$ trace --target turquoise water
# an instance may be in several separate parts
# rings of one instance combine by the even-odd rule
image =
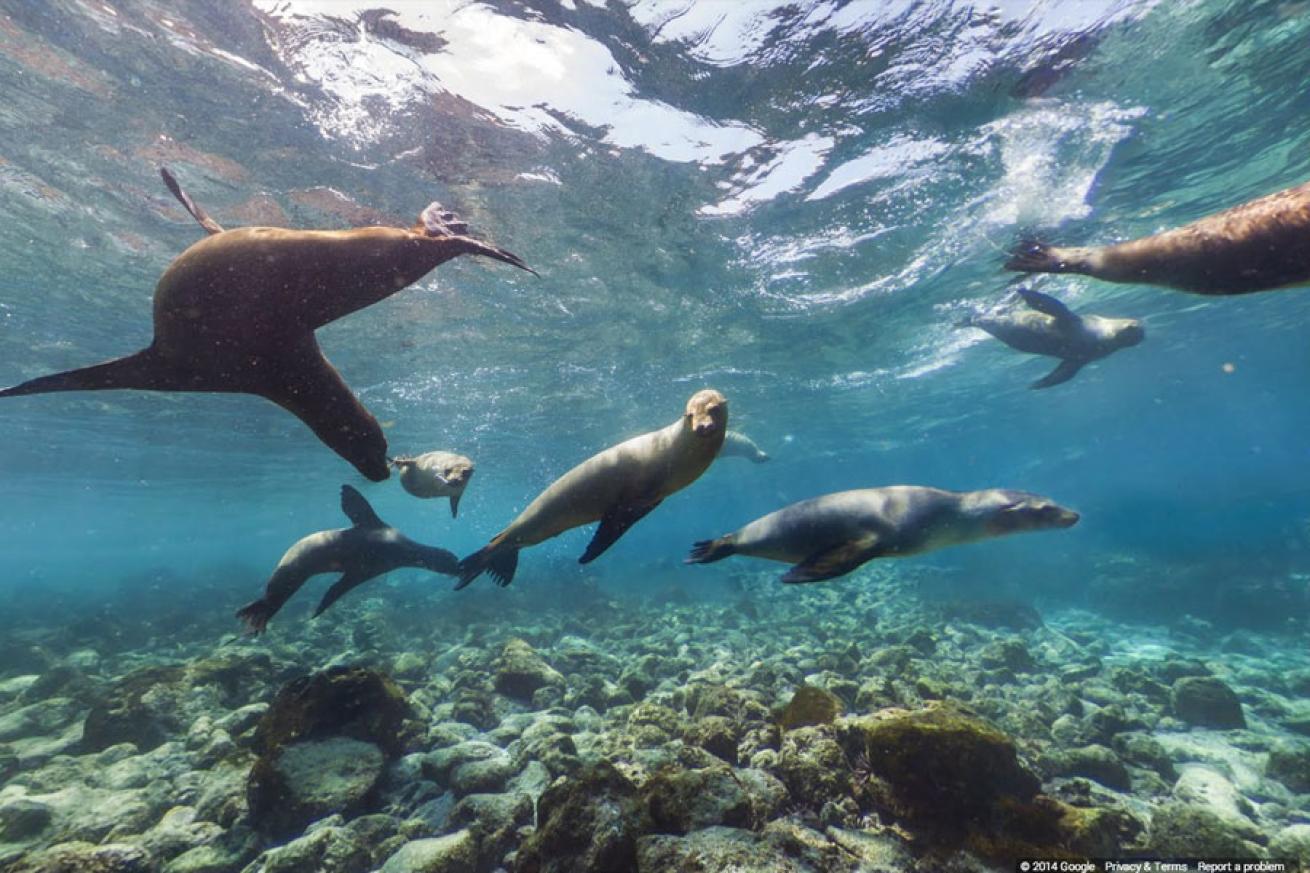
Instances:
[[[224,226],[407,226],[434,199],[458,213],[478,236],[520,255],[541,277],[473,257],[451,260],[402,293],[318,331],[323,350],[382,423],[393,454],[457,450],[478,464],[455,520],[444,501],[417,501],[392,481],[369,484],[285,411],[256,397],[134,392],[68,393],[0,400],[0,602],[29,625],[50,626],[108,603],[127,627],[134,598],[150,613],[174,599],[185,606],[154,621],[152,644],[166,649],[170,619],[240,631],[231,611],[256,595],[286,547],[309,532],[344,525],[336,497],[343,482],[359,487],[382,517],[414,538],[465,555],[483,545],[562,472],[608,445],[672,422],[695,390],[713,386],[730,400],[730,423],[772,454],[767,465],[725,460],[643,520],[593,565],[576,565],[592,531],[576,530],[522,553],[514,585],[502,591],[479,579],[478,603],[509,604],[548,590],[567,609],[574,591],[644,596],[674,588],[721,603],[802,595],[775,583],[785,566],[740,558],[707,567],[682,567],[687,548],[795,501],[832,491],[904,483],[958,489],[1008,487],[1045,494],[1082,514],[1077,527],[949,549],[826,584],[841,600],[881,579],[911,579],[922,595],[1016,599],[1046,610],[1083,609],[1107,622],[1204,620],[1217,636],[1247,629],[1290,633],[1304,644],[1310,575],[1309,294],[1302,289],[1221,299],[1075,277],[1037,277],[1031,284],[1082,312],[1143,319],[1148,338],[1047,391],[1028,390],[1055,362],[1015,353],[978,331],[953,327],[966,310],[998,304],[1019,280],[1000,269],[1007,249],[1029,234],[1076,246],[1133,239],[1310,179],[1310,6],[1300,2],[774,2],[387,3],[254,0],[249,3],[0,0],[0,385],[124,355],[149,344],[152,289],[163,269],[201,233],[158,181],[161,164]],[[348,598],[401,596],[434,614],[460,605],[448,578],[402,570]],[[290,639],[305,631],[323,576],[275,618],[269,634]]]

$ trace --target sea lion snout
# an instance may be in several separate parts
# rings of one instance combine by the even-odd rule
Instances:
[[[720,393],[712,389],[704,389],[693,396],[688,402],[685,414],[690,420],[690,424],[694,434],[699,437],[707,437],[726,430],[728,410],[726,398]]]
[[[1134,319],[1129,321],[1118,333],[1116,337],[1118,345],[1123,348],[1130,347],[1140,344],[1145,338],[1145,329],[1141,322]]]

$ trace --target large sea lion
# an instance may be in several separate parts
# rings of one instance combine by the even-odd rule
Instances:
[[[39,377],[0,392],[0,398],[58,391],[122,389],[251,393],[274,401],[304,421],[322,441],[374,482],[389,476],[385,437],[377,421],[359,402],[317,346],[315,329],[385,299],[420,279],[438,265],[461,254],[480,254],[529,270],[519,257],[463,234],[468,227],[433,202],[412,228],[372,227],[333,231],[253,227],[224,230],[190,200],[166,168],[160,171],[170,190],[210,235],[189,247],[170,264],[159,281],[154,294],[154,339],[150,346],[132,355],[85,368]]]
[[[1061,362],[1050,374],[1031,384],[1031,388],[1042,389],[1068,381],[1087,363],[1105,357],[1118,350],[1136,345],[1144,339],[1145,333],[1140,321],[1126,318],[1110,318],[1093,315],[1078,316],[1057,299],[1033,290],[1020,288],[1016,291],[1027,307],[995,314],[973,314],[957,323],[957,327],[977,327],[1009,346],[1023,352],[1060,358]]]
[[[725,434],[722,446],[718,454],[718,458],[737,457],[743,457],[755,463],[763,463],[770,460],[770,456],[765,452],[748,436],[737,431],[728,430]]]
[[[1008,269],[1024,272],[1079,273],[1114,282],[1156,284],[1203,295],[1236,295],[1310,283],[1310,182],[1234,207],[1172,230],[1106,247],[1055,247],[1039,241],[1022,242],[1004,266]]]
[[[475,469],[474,461],[465,456],[447,451],[433,451],[412,457],[398,457],[391,459],[391,464],[399,471],[401,486],[411,495],[421,498],[449,497],[452,517],[457,517],[458,506],[463,493]]]
[[[380,519],[362,495],[349,485],[343,485],[341,491],[341,509],[352,523],[351,528],[321,531],[311,534],[294,543],[283,556],[266,584],[264,596],[239,609],[236,616],[246,622],[252,634],[263,633],[268,622],[294,593],[312,576],[324,573],[342,573],[325,593],[314,614],[319,615],[350,590],[384,573],[404,567],[415,567],[446,575],[458,574],[458,558],[451,552],[412,541]]]
[[[718,392],[707,388],[690,397],[682,417],[662,429],[638,436],[598,453],[570,470],[537,496],[525,510],[483,548],[460,562],[460,580],[455,589],[464,588],[486,569],[502,587],[512,582],[521,548],[534,545],[570,529],[597,521],[601,523],[579,562],[585,564],[595,559],[665,498],[694,482],[713,462],[723,443],[728,414],[727,400]]]
[[[1041,496],[1021,491],[998,489],[958,492],[918,486],[891,486],[834,493],[798,502],[753,521],[737,531],[715,539],[695,543],[685,563],[711,563],[738,553],[795,564],[781,579],[787,583],[815,582],[845,575],[873,558],[906,556],[958,544],[1025,531],[1071,527],[1080,515]]]

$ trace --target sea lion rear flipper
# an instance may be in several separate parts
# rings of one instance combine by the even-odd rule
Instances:
[[[457,518],[459,503],[463,493],[456,493],[450,495],[449,499],[452,516],[452,518]]]
[[[319,616],[342,596],[354,588],[374,577],[352,572],[345,572],[329,588],[323,596],[314,613],[315,618]]]
[[[634,504],[618,504],[609,508],[602,517],[600,524],[583,555],[579,559],[579,564],[586,564],[598,557],[612,545],[633,525],[661,503],[662,499],[648,503]]]
[[[1050,316],[1060,321],[1076,322],[1081,319],[1059,300],[1049,295],[1027,288],[1019,288],[1015,291],[1031,309]]]
[[[343,512],[356,527],[374,528],[387,527],[385,523],[379,518],[366,499],[356,489],[349,485],[343,485],[341,489],[341,507]]]
[[[484,571],[489,572],[500,587],[506,587],[512,582],[517,566],[519,549],[514,546],[498,544],[494,538],[491,543],[460,561],[457,568],[459,579],[453,590],[459,590],[467,586]]]
[[[356,467],[361,474],[373,481],[384,481],[389,475],[385,437],[376,419],[359,403],[339,374],[321,353],[313,334],[309,334],[275,358],[265,361],[258,375],[249,378],[243,389],[272,400],[302,420],[322,442]]]
[[[187,387],[183,381],[174,376],[151,346],[137,353],[90,366],[39,377],[0,391],[0,397],[5,397],[66,391],[130,389],[147,390],[183,390]]]
[[[1073,378],[1085,364],[1085,362],[1071,359],[1065,359],[1052,371],[1046,376],[1030,385],[1031,389],[1041,389],[1064,383]]]
[[[867,561],[879,556],[876,536],[871,535],[816,552],[791,568],[780,580],[785,583],[805,583],[821,581],[842,576],[854,570]]]
[[[160,172],[164,182],[171,192],[203,228],[210,234],[218,234],[224,232],[224,228],[219,225],[184,192],[170,171],[165,167],[161,167]]]

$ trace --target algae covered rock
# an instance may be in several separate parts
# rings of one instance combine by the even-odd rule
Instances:
[[[1151,820],[1149,845],[1152,851],[1163,857],[1259,858],[1264,856],[1264,850],[1243,838],[1242,832],[1234,822],[1206,808],[1173,801],[1156,810]]]
[[[738,760],[738,746],[741,736],[739,729],[730,719],[722,716],[708,716],[699,720],[691,722],[684,730],[682,736],[684,743],[701,748],[713,755],[730,764],[736,764]]]
[[[1293,792],[1302,793],[1310,792],[1310,744],[1299,742],[1294,744],[1288,743],[1280,743],[1270,750],[1267,768],[1267,776],[1280,782]]]
[[[462,830],[448,836],[415,840],[405,844],[390,857],[381,868],[381,873],[467,873],[474,870],[477,858],[475,841],[469,830]]]
[[[1112,750],[1104,746],[1094,744],[1083,747],[1058,752],[1044,759],[1044,764],[1051,774],[1058,775],[1087,777],[1107,787],[1125,791],[1131,790],[1131,778],[1125,765]]]
[[[258,725],[255,738],[257,750],[267,751],[297,740],[326,736],[344,736],[376,744],[390,757],[400,754],[410,735],[412,711],[400,687],[386,675],[370,669],[357,667],[335,667],[291,681],[280,689]]]
[[[778,755],[776,772],[795,801],[818,811],[829,800],[839,800],[851,793],[851,770],[847,756],[827,726],[795,729],[784,735]]]
[[[294,833],[313,821],[336,812],[354,812],[364,808],[377,786],[383,772],[384,755],[376,745],[347,737],[331,737],[326,739],[301,741],[286,745],[279,752],[260,761],[248,784],[248,797],[251,813],[262,829],[275,834]]]
[[[155,867],[148,854],[141,848],[124,843],[104,843],[97,845],[78,841],[59,844],[40,852],[25,856],[12,865],[5,868],[6,873],[153,873]]]
[[[563,676],[555,670],[524,640],[515,637],[506,643],[494,665],[494,688],[500,693],[523,700],[531,700],[535,691],[549,685],[564,685]]]
[[[1208,676],[1187,676],[1176,680],[1171,691],[1171,702],[1175,716],[1191,725],[1224,729],[1246,728],[1246,723],[1240,702],[1235,693],[1219,679]]]
[[[447,825],[466,829],[472,836],[475,843],[479,869],[493,869],[516,841],[517,830],[533,822],[533,801],[527,793],[505,793],[501,794],[471,794],[461,799],[451,810]]]
[[[1294,860],[1304,865],[1310,864],[1310,824],[1294,824],[1283,829],[1273,836],[1269,845],[1270,857],[1274,858]]]
[[[650,829],[649,817],[633,783],[612,765],[602,760],[550,785],[538,801],[537,828],[524,842],[519,850],[515,867],[516,873],[626,873],[636,868],[636,840]]]
[[[829,856],[804,851],[808,846],[793,834],[775,833],[760,834],[744,829],[718,826],[692,832],[685,836],[652,835],[640,838],[635,868],[638,873],[664,873],[669,870],[684,873],[719,873],[723,871],[750,871],[756,873],[844,873],[854,870],[855,864],[831,843],[824,841],[832,850]]]
[[[844,707],[840,699],[829,691],[814,686],[802,685],[796,689],[792,697],[778,715],[778,724],[784,730],[792,730],[797,728],[831,723],[844,712]]]
[[[680,834],[714,825],[749,827],[764,823],[753,821],[751,798],[727,765],[698,769],[671,768],[655,772],[641,788],[641,797],[649,811],[652,827],[659,832]]]

